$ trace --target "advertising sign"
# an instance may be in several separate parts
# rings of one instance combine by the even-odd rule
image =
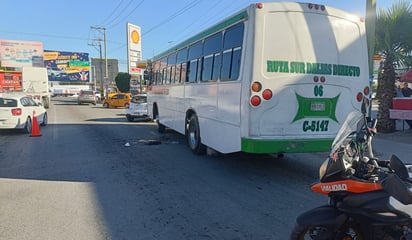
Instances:
[[[141,30],[139,26],[128,23],[127,24],[127,34],[128,56],[128,66],[129,74],[132,75],[140,75],[142,74],[142,70],[138,67],[138,63],[142,60],[142,56],[141,35]]]
[[[49,81],[79,82],[90,82],[90,66],[89,55],[88,53],[70,52],[47,50],[44,50],[44,65],[48,71]]]
[[[0,39],[0,65],[4,67],[15,67],[19,68],[24,67],[43,67],[43,59],[42,61],[43,53],[43,43],[41,42],[24,41],[16,40],[8,40]]]

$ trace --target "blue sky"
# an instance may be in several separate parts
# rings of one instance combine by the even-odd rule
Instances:
[[[248,0],[122,0],[115,1],[101,0],[73,0],[69,1],[49,0],[38,1],[26,0],[1,0],[0,27],[0,39],[36,41],[43,42],[44,49],[73,52],[87,52],[91,58],[99,58],[99,47],[90,45],[97,42],[92,39],[104,38],[100,31],[91,29],[92,25],[106,28],[107,47],[107,57],[119,59],[119,71],[127,72],[126,26],[127,22],[140,26],[142,35],[142,49],[143,59],[148,59],[157,54],[195,34],[213,24],[255,2]],[[365,16],[366,0],[318,0],[314,3],[327,5],[342,9],[360,16]],[[387,9],[395,1],[391,0],[377,0],[377,9],[382,8]]]

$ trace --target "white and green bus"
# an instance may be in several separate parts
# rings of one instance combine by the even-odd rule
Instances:
[[[369,75],[366,37],[363,19],[338,9],[322,5],[290,2],[274,2],[253,4],[238,13],[199,33],[150,60],[149,73],[151,80],[147,90],[149,114],[158,123],[158,132],[164,132],[166,127],[185,135],[190,148],[197,154],[205,153],[206,146],[222,153],[242,152],[255,153],[284,153],[321,152],[328,151],[332,141],[346,116],[352,111],[360,108],[363,97],[369,98]]]

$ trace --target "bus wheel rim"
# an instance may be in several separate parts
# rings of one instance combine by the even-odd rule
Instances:
[[[196,146],[197,142],[196,136],[196,132],[193,126],[190,126],[189,133],[189,137],[191,146],[194,147]]]

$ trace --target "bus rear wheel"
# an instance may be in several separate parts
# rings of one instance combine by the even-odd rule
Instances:
[[[199,123],[196,115],[192,115],[189,120],[186,135],[189,147],[194,153],[198,155],[202,155],[206,153],[206,146],[201,143],[199,124]]]

